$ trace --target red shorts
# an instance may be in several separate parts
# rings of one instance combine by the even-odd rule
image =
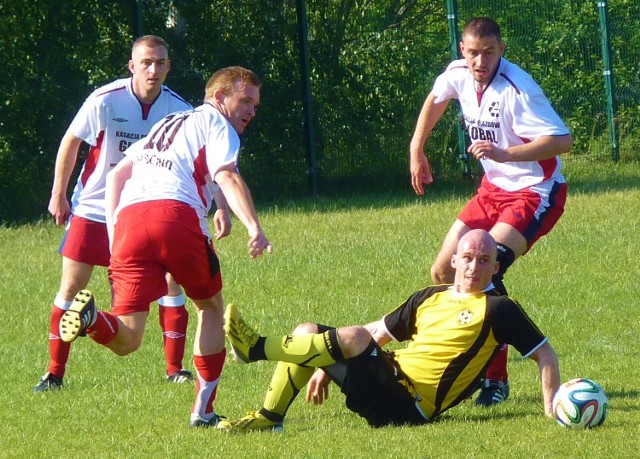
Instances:
[[[117,315],[148,311],[150,303],[167,294],[166,272],[171,273],[178,284],[182,286],[187,296],[193,299],[204,299],[212,297],[222,289],[222,280],[217,256],[208,238],[202,231],[196,211],[186,204],[172,200],[157,200],[130,205],[120,211],[115,227],[109,276],[112,287],[112,312]]]
[[[72,215],[67,226],[65,233],[59,247],[58,252],[65,257],[78,262],[94,265],[108,267],[110,258],[109,244],[106,224],[86,219],[78,216]]]
[[[513,192],[506,191],[492,184],[483,178],[481,185],[476,194],[459,214],[458,219],[472,229],[483,229],[488,231],[498,222],[506,223],[512,226],[524,236],[527,242],[527,251],[541,237],[548,233],[555,225],[563,213],[567,195],[567,183],[554,182],[548,190],[536,186]]]

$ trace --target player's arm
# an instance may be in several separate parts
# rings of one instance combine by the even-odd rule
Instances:
[[[498,342],[513,345],[524,357],[533,359],[538,365],[540,374],[545,414],[552,415],[552,401],[560,383],[560,373],[558,360],[555,352],[545,336],[528,316],[518,302],[507,297],[501,296],[487,296],[489,310],[487,316],[491,317],[491,325],[495,336]]]
[[[77,137],[68,130],[62,139],[57,153],[55,165],[54,180],[48,210],[53,217],[57,225],[62,225],[66,223],[71,212],[70,204],[67,198],[67,189],[71,175],[74,169],[82,139]]]
[[[560,374],[559,365],[556,353],[548,341],[547,341],[532,353],[529,357],[537,362],[539,369],[543,396],[545,413],[548,417],[553,417],[553,409],[552,404],[554,395],[557,391],[560,384]]]
[[[442,102],[436,103],[434,94],[430,93],[427,97],[421,109],[411,141],[410,146],[410,164],[411,180],[412,186],[416,193],[420,195],[424,194],[423,184],[429,185],[433,180],[428,160],[424,152],[424,146],[434,127],[445,111],[449,103],[448,99]]]
[[[214,188],[213,195],[216,205],[216,210],[213,219],[215,230],[215,237],[217,241],[229,235],[232,228],[232,224],[229,207],[228,203],[222,191],[218,185],[214,183],[213,186]]]
[[[480,141],[473,144],[468,148],[468,152],[475,158],[479,160],[484,158],[488,158],[501,163],[505,162],[526,161],[541,161],[570,151],[573,145],[573,140],[570,134],[555,136],[542,136],[528,143],[501,149],[489,141]]]
[[[215,174],[214,181],[219,185],[230,208],[247,229],[250,237],[248,245],[249,255],[253,258],[260,256],[265,250],[270,254],[273,249],[262,229],[258,219],[248,187],[240,175],[236,170],[234,164],[228,164],[217,170]]]
[[[114,218],[114,214],[120,200],[121,193],[127,180],[131,177],[133,164],[130,157],[126,157],[118,163],[115,168],[108,173],[106,179],[105,204],[105,213],[110,249],[113,242]]]

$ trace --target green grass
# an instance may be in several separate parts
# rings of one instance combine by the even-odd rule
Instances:
[[[603,385],[611,401],[610,416],[601,428],[589,431],[567,431],[543,416],[537,367],[532,361],[522,361],[512,349],[509,364],[512,392],[509,402],[488,411],[466,402],[444,414],[442,421],[429,426],[374,429],[344,407],[342,395],[334,389],[327,404],[317,408],[298,400],[289,411],[283,436],[261,433],[235,437],[212,430],[191,430],[187,426],[194,386],[163,383],[164,366],[156,306],[152,309],[142,349],[127,358],[116,357],[89,340],[81,339],[73,347],[63,391],[33,395],[31,389],[46,368],[49,308],[59,284],[60,257],[55,253],[63,230],[45,222],[0,230],[1,343],[0,404],[0,457],[382,457],[386,458],[427,457],[483,458],[636,457],[640,448],[640,353],[637,318],[640,266],[636,259],[640,238],[640,165],[609,165],[568,160],[565,169],[571,187],[566,213],[554,231],[512,267],[506,278],[511,291],[545,332],[558,353],[563,380],[589,376]],[[367,322],[378,318],[428,282],[429,266],[447,229],[473,190],[463,188],[457,191],[435,190],[418,199],[407,186],[406,193],[299,201],[259,206],[262,222],[275,248],[274,254],[252,261],[246,254],[246,233],[237,221],[232,236],[216,244],[223,268],[225,300],[234,302],[264,333],[284,333],[305,319],[337,325]],[[226,365],[216,406],[221,414],[236,417],[260,406],[274,364],[263,362],[252,365]],[[101,308],[110,296],[105,271],[97,269],[91,284]],[[196,320],[191,320],[189,339],[191,344]],[[185,363],[192,369],[189,351]]]

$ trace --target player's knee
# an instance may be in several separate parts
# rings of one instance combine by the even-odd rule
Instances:
[[[361,326],[353,326],[349,327],[342,327],[338,329],[338,338],[341,349],[345,358],[351,358],[360,354],[365,350],[372,340],[373,338],[369,331],[365,328]]]
[[[306,322],[299,325],[293,330],[292,334],[297,335],[312,334],[319,333],[320,331],[317,323]]]
[[[116,354],[120,356],[125,356],[130,354],[136,351],[140,346],[140,342],[129,342],[125,343],[120,343],[116,345],[111,346],[110,349]]]
[[[106,345],[111,351],[120,356],[125,356],[130,354],[136,351],[140,346],[142,342],[142,336],[135,333],[125,334],[121,333],[122,329],[120,327],[119,336],[110,343]]]

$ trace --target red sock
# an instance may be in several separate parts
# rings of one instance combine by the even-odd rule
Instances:
[[[493,359],[489,365],[486,371],[486,379],[495,380],[497,381],[508,382],[507,362],[508,350],[508,344],[503,344],[503,345]]]
[[[197,374],[196,387],[196,396],[194,404],[192,408],[192,413],[197,413],[202,419],[209,419],[214,412],[213,404],[216,397],[218,384],[223,368],[226,355],[226,349],[223,350],[217,354],[202,356],[193,355],[193,359]]]
[[[111,342],[116,337],[119,327],[117,317],[108,312],[102,311],[98,311],[96,322],[91,326],[86,328],[87,335],[89,335],[92,340],[102,345],[105,345]]]
[[[71,344],[63,341],[62,340],[59,335],[59,325],[61,317],[66,311],[58,307],[54,304],[52,308],[50,319],[49,348],[49,352],[50,360],[48,368],[48,372],[60,378],[64,377],[67,362],[69,357]]]
[[[159,320],[163,333],[163,340],[167,371],[167,375],[171,375],[183,368],[183,359],[185,351],[186,337],[188,322],[188,312],[184,305],[184,300],[180,306],[164,305],[159,305]]]

